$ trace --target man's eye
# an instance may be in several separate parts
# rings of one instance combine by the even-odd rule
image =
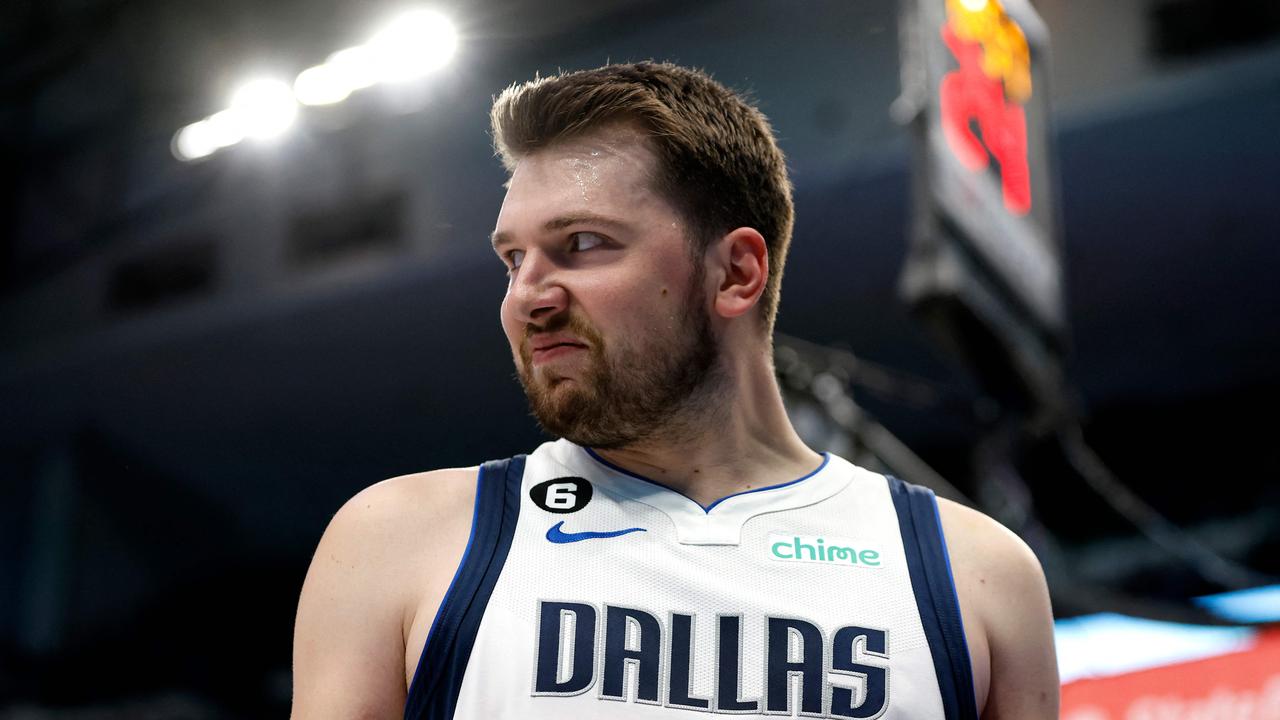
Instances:
[[[524,258],[525,252],[521,250],[514,250],[507,254],[511,269],[519,268]]]
[[[575,251],[581,251],[590,249],[602,244],[604,240],[600,235],[589,232],[578,232],[571,235],[571,249]]]

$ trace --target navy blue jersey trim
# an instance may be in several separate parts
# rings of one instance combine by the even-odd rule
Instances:
[[[409,703],[413,703],[413,688],[420,687],[419,675],[424,672],[424,668],[427,664],[422,660],[426,657],[425,648],[429,646],[437,633],[437,629],[441,622],[447,600],[452,597],[456,586],[464,568],[468,566],[468,561],[476,535],[477,519],[480,511],[481,499],[477,484],[477,491],[473,504],[473,514],[467,542],[463,555],[432,621],[424,646],[424,651],[421,655],[410,686]],[[477,483],[479,482],[479,475],[481,471],[477,471]]]
[[[708,505],[704,506],[683,493],[657,481],[632,472],[614,464],[597,454],[593,449],[583,447],[587,454],[599,463],[614,471],[659,487],[682,496],[698,505],[704,512],[709,514],[713,508],[726,500],[743,495],[779,489],[799,483],[816,475],[828,465],[830,458],[830,454],[826,452],[821,453],[822,461],[816,469],[799,478],[768,486],[738,492],[719,498]]]
[[[888,477],[889,487],[899,522],[910,578],[922,624],[930,649],[942,698],[945,720],[974,720],[978,718],[972,670],[955,588],[934,494],[928,489],[906,483],[897,478]]]
[[[463,557],[431,627],[408,693],[404,716],[406,720],[445,720],[453,717],[465,671],[487,604],[509,552],[519,512],[521,483],[526,457],[522,455],[507,460],[486,462],[479,470],[471,533]]]

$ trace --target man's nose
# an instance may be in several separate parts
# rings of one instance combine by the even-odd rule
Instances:
[[[561,283],[554,263],[543,253],[529,251],[513,276],[509,290],[514,314],[519,321],[530,324],[542,324],[566,309],[568,302],[567,291]]]

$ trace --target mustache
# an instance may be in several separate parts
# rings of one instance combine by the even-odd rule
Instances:
[[[531,343],[533,338],[541,334],[565,332],[573,335],[589,346],[593,352],[599,352],[603,345],[603,338],[595,328],[584,318],[577,314],[567,312],[559,314],[548,320],[545,325],[538,327],[526,324],[520,346],[520,353],[523,360],[527,363],[531,362],[532,354]]]

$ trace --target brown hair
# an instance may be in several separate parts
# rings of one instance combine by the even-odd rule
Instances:
[[[703,72],[666,63],[640,62],[567,73],[512,85],[497,97],[490,112],[496,151],[510,173],[519,159],[548,146],[616,122],[635,122],[645,131],[658,159],[655,188],[683,216],[690,231],[691,251],[696,261],[714,240],[739,226],[753,227],[764,237],[769,257],[769,275],[760,301],[765,329],[771,333],[777,309],[780,282],[794,222],[791,190],[784,159],[765,116],[743,98]]]

